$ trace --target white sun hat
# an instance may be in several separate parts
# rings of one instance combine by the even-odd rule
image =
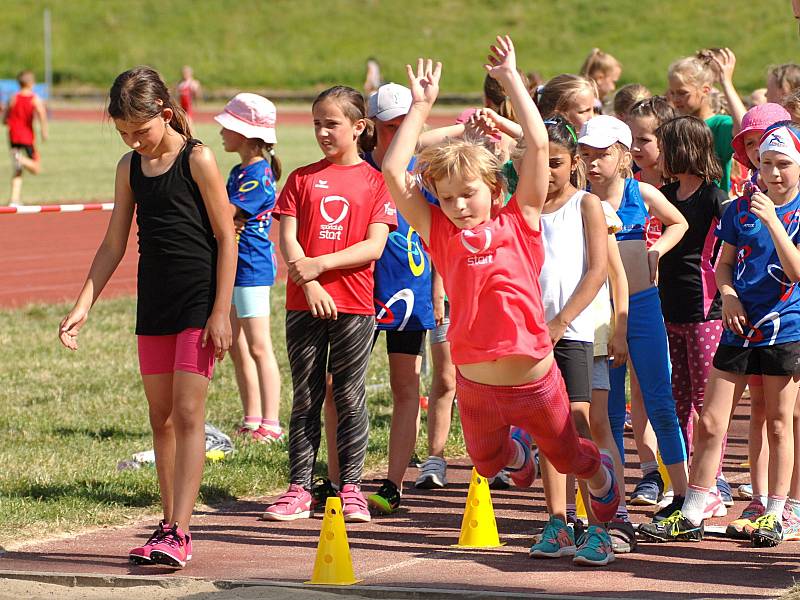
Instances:
[[[275,105],[269,100],[259,95],[251,93],[240,93],[227,103],[222,112],[213,118],[224,128],[238,133],[247,138],[253,138],[260,139],[267,143],[277,143],[275,128],[277,113]]]

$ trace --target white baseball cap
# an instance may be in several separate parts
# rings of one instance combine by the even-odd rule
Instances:
[[[412,102],[412,97],[410,89],[401,85],[393,83],[388,83],[383,85],[368,98],[367,116],[371,118],[376,118],[382,121],[388,121],[400,116],[404,116],[409,112]]]
[[[577,143],[601,149],[609,147],[618,142],[630,149],[632,142],[632,134],[630,128],[622,121],[614,117],[606,115],[599,115],[585,122],[581,128]]]
[[[239,93],[224,106],[224,111],[213,118],[224,128],[238,133],[247,138],[256,138],[272,144],[277,142],[275,129],[277,112],[274,104],[262,96],[251,93]]]

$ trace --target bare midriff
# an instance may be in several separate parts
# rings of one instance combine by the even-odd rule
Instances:
[[[484,385],[505,386],[515,386],[529,384],[539,379],[548,373],[552,365],[553,355],[551,351],[545,357],[538,359],[528,356],[515,355],[501,358],[496,360],[458,365],[458,370],[464,378]]]
[[[629,295],[633,295],[637,293],[650,288],[653,284],[650,279],[650,274],[647,256],[647,250],[645,240],[623,240],[618,242],[618,246],[627,278],[629,290]]]

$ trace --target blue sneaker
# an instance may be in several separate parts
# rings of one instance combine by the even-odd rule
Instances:
[[[657,470],[649,473],[643,476],[636,485],[631,495],[630,504],[635,505],[648,505],[653,506],[659,503],[663,497],[664,483],[661,475]]]
[[[525,458],[523,465],[517,469],[506,468],[516,487],[521,488],[526,488],[531,486],[537,475],[537,466],[531,448],[533,440],[531,435],[519,427],[512,427],[510,438],[520,444],[524,450]]]
[[[607,532],[603,527],[596,525],[590,525],[587,530],[582,543],[574,556],[573,563],[577,565],[592,566],[604,566],[614,561],[615,557],[612,546],[611,540]]]
[[[723,504],[727,507],[732,507],[734,503],[732,495],[732,490],[730,485],[724,477],[721,476],[716,479],[716,486],[720,496]]]
[[[551,516],[541,536],[541,540],[530,547],[529,556],[536,558],[558,558],[564,556],[574,556],[576,552],[575,540],[573,530],[563,521],[555,516]]]

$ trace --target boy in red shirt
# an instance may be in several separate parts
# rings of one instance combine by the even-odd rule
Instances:
[[[33,91],[35,80],[33,72],[26,70],[19,73],[17,80],[20,86],[20,91],[12,98],[7,107],[4,117],[4,123],[8,126],[13,166],[10,205],[18,205],[21,199],[22,179],[23,171],[26,170],[33,174],[40,174],[40,157],[34,146],[35,137],[33,125],[34,119],[38,119],[41,133],[42,140],[46,142],[48,135],[48,124],[44,103]]]

